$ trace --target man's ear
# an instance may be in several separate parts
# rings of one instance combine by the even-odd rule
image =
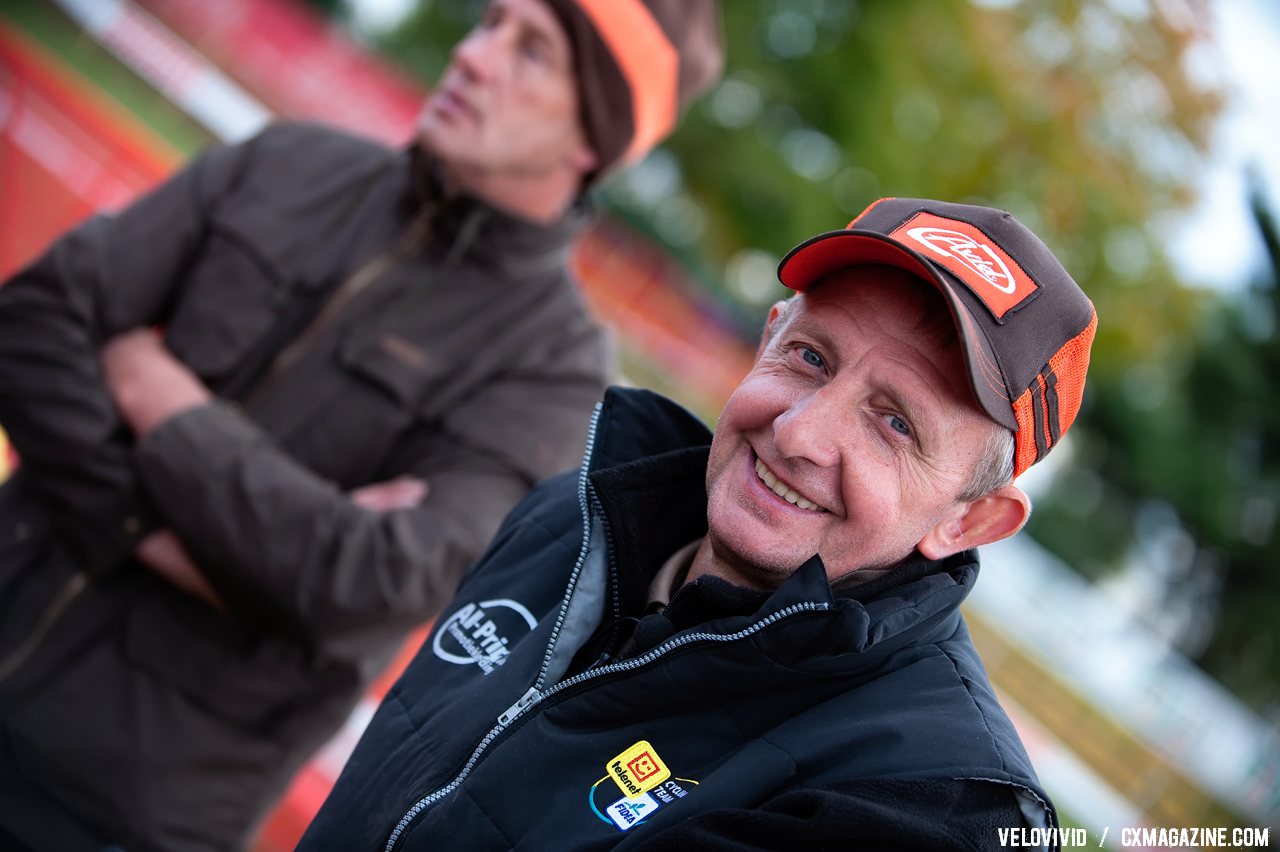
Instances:
[[[775,326],[782,316],[786,306],[786,300],[779,300],[772,305],[768,314],[757,350],[756,355],[757,360],[760,358],[776,330]]]
[[[976,500],[962,504],[928,532],[917,545],[917,549],[927,558],[937,560],[965,550],[1004,539],[1018,532],[1025,524],[1031,513],[1031,501],[1021,489],[1013,485],[1006,485]]]
[[[596,171],[600,160],[594,149],[585,139],[580,139],[578,145],[570,152],[570,165],[579,174],[585,177]]]

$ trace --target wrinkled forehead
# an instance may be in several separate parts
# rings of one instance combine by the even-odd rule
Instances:
[[[792,299],[799,310],[817,312],[835,308],[846,313],[856,321],[895,324],[926,348],[937,351],[955,348],[954,357],[960,358],[959,339],[950,310],[943,297],[932,283],[898,268],[880,265],[859,265],[837,270]]]

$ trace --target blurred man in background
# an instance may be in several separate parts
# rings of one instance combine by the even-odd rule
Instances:
[[[0,846],[39,849],[221,849],[239,846],[306,756],[337,728],[408,629],[435,614],[508,511],[536,481],[577,461],[587,417],[610,372],[605,344],[565,273],[569,242],[583,221],[580,195],[600,174],[639,157],[673,128],[682,105],[719,72],[718,30],[712,0],[494,0],[454,56],[423,112],[417,142],[397,152],[317,126],[276,126],[240,146],[213,150],[117,216],[89,219],[0,289],[0,419],[23,463],[0,493]]]
[[[754,367],[729,399],[712,437],[696,418],[648,391],[612,389],[594,419],[582,470],[544,482],[513,512],[376,715],[299,848],[310,850],[569,849],[720,850],[801,849],[936,850],[997,848],[1057,821],[1013,727],[996,700],[958,609],[977,579],[977,547],[1015,534],[1029,517],[1029,500],[1012,480],[1057,445],[1079,411],[1096,319],[1092,304],[1040,240],[1002,210],[914,199],[887,199],[872,206],[845,230],[818,235],[784,257],[779,278],[799,295],[773,306]]]

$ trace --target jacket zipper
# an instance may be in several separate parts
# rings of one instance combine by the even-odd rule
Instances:
[[[461,770],[448,784],[416,802],[402,817],[390,835],[383,852],[392,852],[399,839],[415,818],[429,807],[454,792],[471,772],[489,746],[526,711],[560,692],[590,680],[610,674],[630,672],[645,666],[674,650],[696,642],[727,643],[748,637],[782,620],[801,613],[829,610],[830,603],[813,601],[792,604],[743,629],[731,634],[697,632],[674,637],[638,657],[585,671],[558,683],[544,692],[533,686],[514,704],[498,717],[498,722],[478,744]]]
[[[578,480],[577,493],[582,524],[582,544],[554,625],[542,665],[531,689],[536,690],[545,678],[553,656],[554,648],[568,611],[573,593],[590,550],[590,519],[588,503],[588,486],[587,475],[594,449],[599,419],[604,403],[597,403],[590,421],[587,440]]]
[[[253,410],[269,390],[277,384],[281,376],[308,353],[320,338],[341,316],[349,303],[407,255],[423,245],[431,231],[436,210],[433,204],[423,208],[395,244],[374,256],[346,278],[338,289],[332,293],[316,315],[271,361],[263,375],[245,395],[241,405],[246,410]]]
[[[0,661],[0,682],[4,681],[26,662],[34,653],[71,603],[89,586],[89,576],[83,571],[76,571],[60,588],[42,613],[36,624],[18,647]]]
[[[460,771],[447,785],[421,798],[405,812],[392,831],[384,847],[384,852],[392,852],[404,832],[421,813],[456,790],[468,776],[489,746],[526,711],[559,692],[586,681],[609,674],[629,672],[652,662],[669,652],[694,642],[731,642],[747,637],[786,618],[800,613],[827,610],[831,606],[824,602],[808,602],[793,604],[733,634],[719,634],[699,632],[673,637],[638,657],[586,670],[562,681],[543,692],[539,687],[545,678],[579,577],[590,549],[590,522],[587,475],[594,448],[603,403],[597,403],[591,420],[578,482],[578,498],[583,526],[583,542],[549,640],[547,651],[535,682],[519,699],[498,717],[497,723],[478,744]]]
[[[449,784],[415,803],[401,818],[388,838],[384,852],[391,852],[403,832],[422,810],[452,792],[469,773],[479,757],[497,735],[521,712],[536,701],[538,693],[536,685],[545,676],[556,640],[562,628],[572,594],[590,548],[590,523],[587,510],[587,473],[593,455],[599,420],[604,404],[599,402],[595,405],[589,425],[587,438],[579,473],[577,493],[580,511],[583,521],[582,544],[548,644],[548,650],[535,683],[516,703],[499,717],[499,724],[489,732],[476,748],[460,772]]]

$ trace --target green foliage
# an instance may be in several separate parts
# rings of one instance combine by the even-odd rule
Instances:
[[[1280,379],[1280,242],[1273,216],[1255,195],[1253,212],[1272,264],[1243,298],[1219,304],[1204,312],[1161,378],[1147,371],[1124,387],[1105,385],[1094,395],[1090,442],[1106,447],[1103,454],[1083,453],[1084,469],[1092,480],[1085,493],[1072,490],[1070,476],[1041,505],[1032,532],[1062,552],[1089,555],[1075,562],[1077,567],[1106,569],[1129,555],[1157,560],[1166,582],[1147,604],[1152,612],[1197,605],[1206,607],[1203,636],[1192,619],[1185,635],[1171,637],[1199,655],[1203,665],[1258,708],[1280,705],[1280,623],[1274,615],[1280,606],[1280,523],[1280,410],[1272,400]],[[1190,545],[1171,552],[1153,552],[1133,530],[1142,526],[1141,514],[1157,502],[1169,508],[1158,516],[1158,527],[1182,526],[1190,536]],[[1134,386],[1139,382],[1159,385],[1158,398]],[[1088,504],[1083,513],[1076,501]]]
[[[429,84],[437,80],[448,63],[451,49],[480,17],[485,3],[481,0],[421,0],[403,22],[393,30],[378,37],[377,46],[410,73]]]

